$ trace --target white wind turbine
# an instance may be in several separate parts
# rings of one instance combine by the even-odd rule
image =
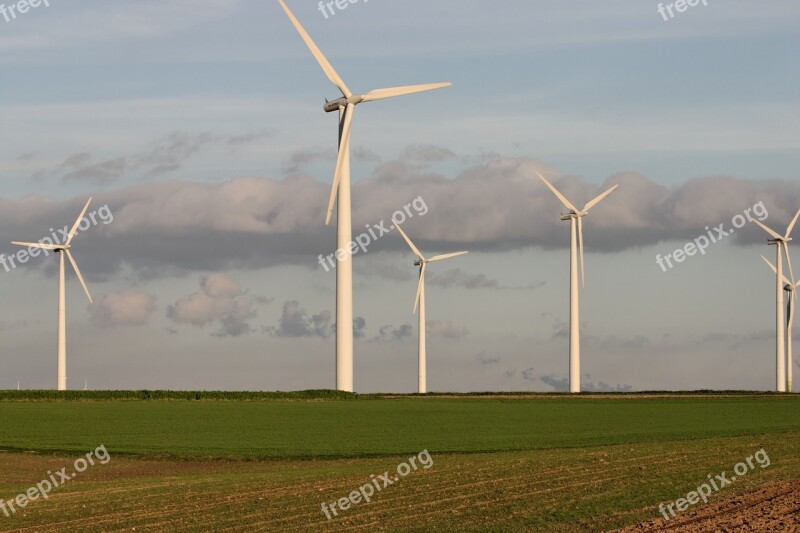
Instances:
[[[79,280],[90,303],[92,303],[92,299],[88,289],[79,269],[70,251],[72,240],[93,198],[90,197],[71,229],[64,244],[54,244],[23,242],[13,241],[12,244],[33,248],[53,251],[59,254],[59,271],[58,302],[57,306],[58,314],[57,339],[57,390],[62,391],[66,390],[66,336],[65,332],[66,324],[65,291],[65,270],[64,255],[68,258]]]
[[[334,201],[338,200],[337,207],[337,250],[347,250],[352,240],[350,180],[350,134],[355,107],[361,103],[449,87],[451,83],[441,83],[400,87],[374,90],[364,94],[353,94],[302,26],[283,0],[279,0],[282,7],[328,78],[342,92],[342,97],[332,101],[326,101],[323,109],[327,112],[339,112],[339,128],[338,155],[326,217],[326,226],[330,222]],[[345,260],[337,261],[336,308],[336,381],[338,390],[353,391],[353,313],[352,290],[352,257],[347,253]]]
[[[578,254],[580,255],[581,285],[585,285],[585,271],[582,220],[587,214],[589,210],[595,206],[619,186],[615,185],[585,205],[583,209],[579,210],[571,203],[537,170],[537,174],[541,179],[569,211],[561,216],[562,221],[571,220],[570,291],[570,334],[569,385],[571,393],[580,393],[580,324],[579,301],[578,268]]]
[[[789,243],[792,239],[790,236],[800,216],[800,209],[788,227],[784,236],[779,234],[758,220],[752,220],[774,238],[769,240],[767,244],[776,246],[776,348],[776,392],[786,392],[786,372],[784,323],[785,319],[784,310],[784,291],[783,256],[785,252],[791,279],[795,279],[793,274],[791,260],[789,252]]]
[[[793,327],[794,309],[796,304],[797,291],[800,286],[800,282],[793,283],[783,275],[784,290],[787,294],[788,302],[787,306],[786,343],[786,390],[791,393],[793,390]],[[762,258],[777,276],[777,268],[766,258],[763,255]]]
[[[463,255],[468,253],[467,251],[438,255],[428,259],[422,254],[398,224],[397,228],[413,252],[418,256],[418,260],[414,262],[414,266],[419,266],[419,280],[413,312],[416,313],[419,308],[419,316],[418,365],[418,391],[421,395],[427,392],[426,365],[426,327],[425,304],[425,273],[427,264]]]

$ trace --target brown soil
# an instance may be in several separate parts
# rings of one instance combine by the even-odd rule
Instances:
[[[712,504],[697,510],[684,513],[668,521],[661,519],[617,530],[621,533],[629,533],[647,531],[708,532],[754,531],[763,532],[800,532],[800,479],[790,482],[775,484]]]

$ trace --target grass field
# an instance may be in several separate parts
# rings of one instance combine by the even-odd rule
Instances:
[[[774,395],[687,397],[451,397],[341,398],[313,395],[300,398],[239,400],[71,401],[0,401],[0,473],[0,499],[9,499],[103,443],[113,458],[107,465],[95,465],[44,500],[35,501],[12,517],[0,516],[0,531],[34,529],[60,522],[59,529],[72,531],[151,530],[363,530],[440,531],[602,530],[658,517],[657,504],[678,499],[704,481],[707,474],[731,471],[734,465],[764,447],[772,464],[743,477],[716,497],[727,497],[770,483],[800,479],[800,398]],[[365,504],[357,505],[328,522],[319,504],[336,500],[426,448],[435,466],[414,471]]]

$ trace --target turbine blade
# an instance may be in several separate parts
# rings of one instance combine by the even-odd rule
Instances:
[[[582,287],[585,287],[585,273],[584,250],[582,222],[583,218],[578,216],[578,228],[579,248],[581,268],[581,273]]]
[[[788,227],[787,230],[785,237],[787,239],[789,238],[797,222],[800,217],[800,210],[798,210],[798,211],[791,223]]]
[[[373,90],[363,95],[363,102],[373,101],[400,96],[407,95],[439,89],[452,86],[452,83],[448,82],[438,83],[406,86]]]
[[[355,104],[348,104],[344,112],[342,130],[340,136],[340,142],[335,170],[325,223],[327,226],[330,222],[334,206],[342,176],[342,172],[345,158],[349,150],[349,145],[352,121],[355,108]]]
[[[68,258],[73,267],[90,303],[93,303],[93,301],[86,284],[78,267],[72,255],[69,250],[64,250]]]
[[[775,274],[777,275],[777,269],[766,257],[762,256],[761,255],[762,258]],[[786,277],[787,276],[783,276],[783,282],[788,285],[793,285],[794,287],[794,284],[789,281]],[[800,285],[800,282],[798,282],[798,285]]]
[[[58,245],[54,245],[42,243],[36,243],[24,242],[12,241],[12,244],[34,248],[39,248],[49,250],[54,250],[60,247]]]
[[[68,235],[65,245],[69,245],[75,234],[82,219],[90,204],[92,200],[91,196],[86,203],[83,209],[76,220]]]
[[[353,95],[344,82],[324,55],[283,0],[279,0],[282,7],[309,49],[316,59],[330,81],[342,92],[343,96],[348,98]]]
[[[587,203],[585,207],[584,206],[584,211],[588,211],[619,187],[619,185],[615,185],[594,199]]]
[[[570,203],[547,179],[536,169],[536,173],[540,178],[564,205],[566,207],[572,211],[577,213],[578,211],[573,204]]]
[[[777,276],[777,269],[766,257],[762,255],[761,257],[772,270]]]
[[[398,223],[395,227],[396,227],[411,249],[419,258],[425,260],[425,258],[414,244],[402,229]]]
[[[784,240],[784,237],[779,234],[765,225],[759,221],[754,219],[753,222],[760,226],[763,229],[774,238],[780,240],[780,241]]]
[[[423,262],[420,268],[420,273],[418,287],[414,307],[413,314],[416,314],[420,302],[421,292],[424,285],[425,273],[427,263]]]
[[[440,255],[435,256],[428,261],[430,262],[434,262],[443,260],[451,258],[458,256],[464,255],[468,253],[468,251],[464,251],[460,252],[452,253]]]

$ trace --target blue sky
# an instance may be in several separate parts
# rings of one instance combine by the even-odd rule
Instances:
[[[578,203],[594,196],[603,184],[620,183],[620,188],[587,222],[587,287],[582,296],[585,382],[598,388],[772,388],[774,326],[771,279],[758,255],[772,252],[752,227],[666,274],[654,260],[762,200],[772,226],[784,228],[800,205],[800,64],[800,6],[795,2],[709,1],[665,22],[651,0],[483,3],[370,0],[324,18],[314,1],[289,4],[351,88],[358,92],[394,85],[452,81],[452,89],[360,106],[353,133],[355,223],[374,224],[418,195],[431,209],[405,228],[425,251],[472,250],[444,268],[427,296],[434,334],[429,343],[429,387],[433,390],[550,390],[566,376],[567,228],[558,221],[559,206],[546,189],[531,178],[534,167],[550,174]],[[321,224],[335,157],[336,118],[321,111],[323,101],[337,96],[275,0],[52,1],[7,23],[0,19],[0,173],[0,240],[33,240],[74,219],[89,194],[114,213],[114,222],[93,227],[74,242],[76,257],[99,304],[88,308],[75,279],[68,277],[68,368],[71,387],[156,388],[300,389],[333,386],[333,341],[325,314],[333,311],[334,274],[322,271],[315,258],[333,251],[334,232]],[[356,313],[366,324],[356,346],[356,390],[410,391],[415,387],[416,333],[410,309],[414,290],[412,259],[398,235],[388,235],[356,262]],[[6,355],[0,386],[52,387],[55,290],[54,262],[42,257],[10,272],[0,271],[7,301],[17,302],[0,313]]]

